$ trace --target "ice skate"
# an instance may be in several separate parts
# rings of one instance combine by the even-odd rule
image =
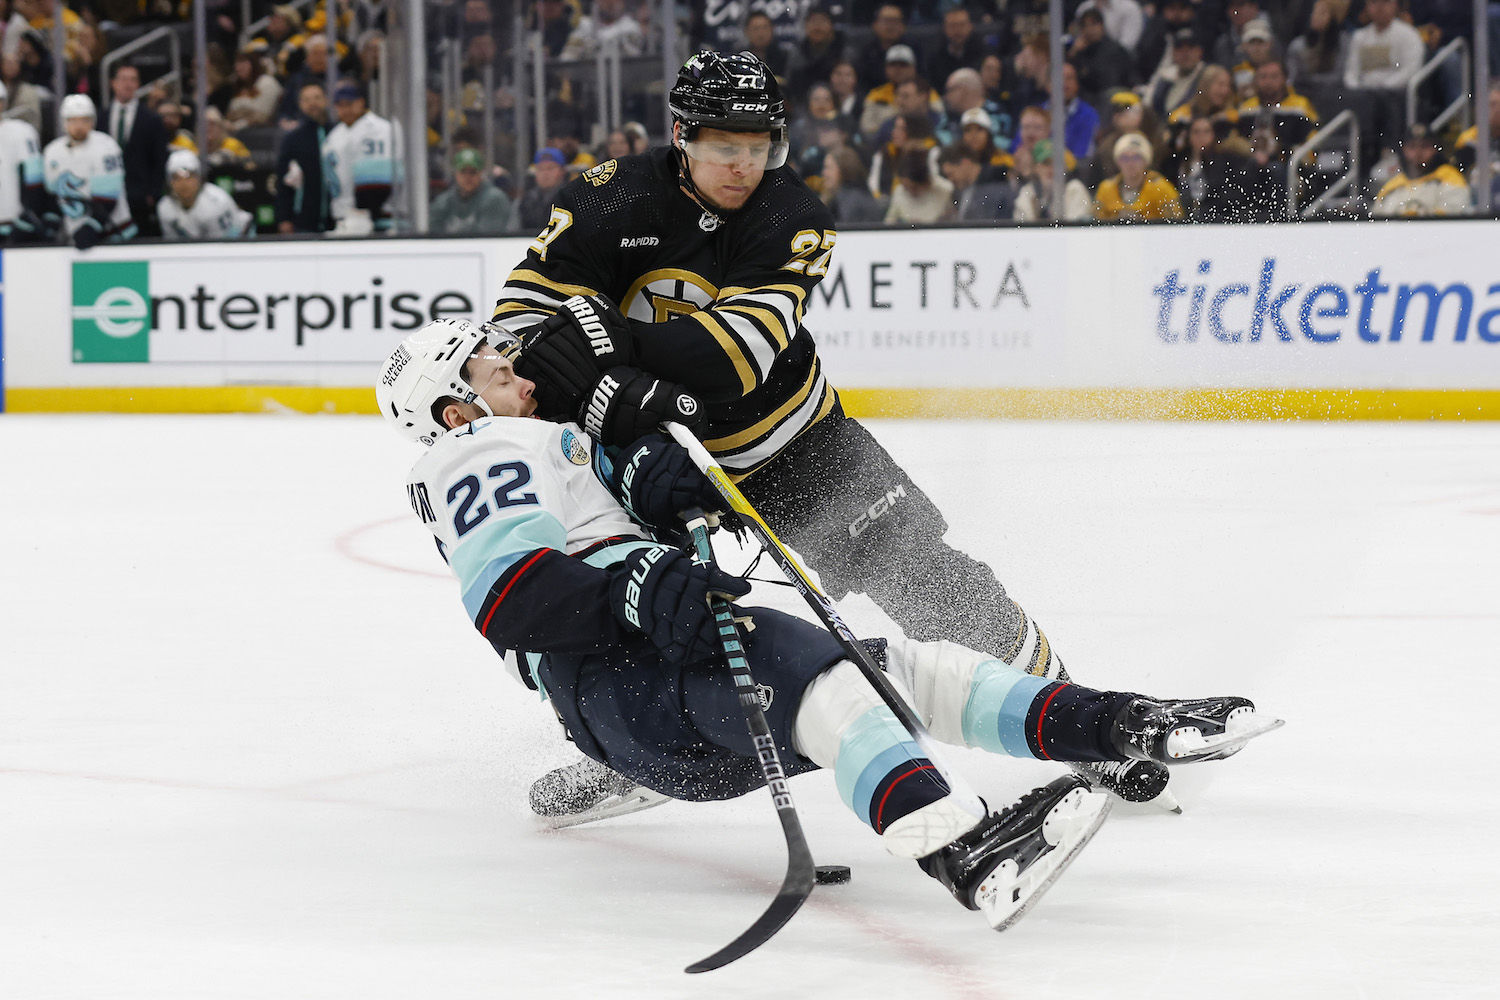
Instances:
[[[530,788],[529,799],[532,810],[555,828],[568,827],[637,812],[667,802],[670,797],[640,785],[586,756],[576,763],[552,771],[537,779]]]
[[[1030,792],[1012,805],[986,818],[981,824],[946,847],[918,861],[922,868],[942,882],[965,907],[981,911],[994,929],[1004,931],[1035,904],[1100,827],[1112,806],[1109,797],[1091,790],[1084,778],[1071,774]]]
[[[1258,714],[1250,699],[1227,696],[1214,698],[1161,701],[1140,697],[1130,701],[1115,720],[1111,740],[1117,751],[1135,760],[1152,760],[1165,764],[1185,763],[1221,759],[1238,751],[1251,739],[1284,725],[1283,721]]]

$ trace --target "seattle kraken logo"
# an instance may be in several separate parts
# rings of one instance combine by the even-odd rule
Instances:
[[[57,199],[62,212],[70,219],[83,218],[87,213],[87,206],[90,199],[85,189],[86,181],[69,171],[65,171],[57,179]]]

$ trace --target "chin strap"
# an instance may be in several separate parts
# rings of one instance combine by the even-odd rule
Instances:
[[[674,139],[673,149],[677,159],[679,168],[679,183],[686,193],[707,212],[722,220],[730,213],[714,204],[712,200],[696,188],[692,180],[687,155]]]

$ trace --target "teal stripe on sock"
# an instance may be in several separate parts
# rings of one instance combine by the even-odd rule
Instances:
[[[868,822],[871,801],[875,789],[883,778],[902,762],[922,758],[921,752],[888,708],[880,706],[868,710],[847,729],[841,738],[834,776],[841,799],[863,822]]]
[[[1036,693],[1052,682],[993,659],[982,664],[977,668],[963,715],[963,730],[965,742],[970,746],[1015,757],[1034,758],[1027,743],[1024,730],[1027,713]]]

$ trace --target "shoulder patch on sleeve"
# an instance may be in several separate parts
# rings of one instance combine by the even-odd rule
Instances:
[[[582,176],[592,185],[596,187],[602,186],[609,182],[614,176],[618,166],[616,159],[609,159],[592,167],[585,171]]]
[[[572,464],[580,466],[588,465],[590,460],[589,448],[571,428],[563,428],[560,440],[562,453]]]

